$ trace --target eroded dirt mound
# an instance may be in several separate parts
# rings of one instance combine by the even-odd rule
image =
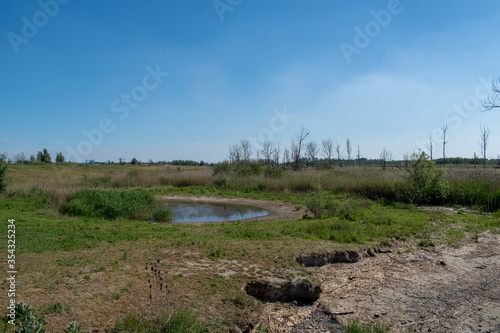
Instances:
[[[247,294],[265,302],[296,302],[300,305],[305,305],[314,303],[320,296],[322,289],[320,285],[307,281],[300,280],[286,281],[277,281],[255,280],[250,282],[244,287]]]
[[[458,249],[442,246],[427,248],[413,248],[412,252],[401,251],[399,247],[397,253],[380,253],[369,258],[353,263],[337,263],[311,268],[311,272],[319,279],[323,290],[319,299],[312,307],[288,307],[279,303],[267,304],[264,313],[276,332],[296,332],[303,328],[302,322],[309,321],[307,332],[325,332],[320,326],[314,326],[315,315],[309,317],[315,306],[334,316],[344,325],[351,319],[357,319],[364,323],[379,320],[392,327],[393,332],[423,331],[444,332],[483,332],[500,333],[500,236],[486,232],[480,235],[479,240],[464,245]],[[364,251],[359,251],[360,256],[363,255]]]
[[[296,256],[296,260],[299,264],[303,264],[307,267],[319,267],[323,266],[327,264],[338,263],[353,263],[357,262],[361,259],[361,255],[355,251],[334,251],[330,252],[317,253],[315,252],[309,253],[301,253]]]
[[[309,252],[297,254],[295,258],[298,263],[303,265],[307,267],[320,267],[328,264],[343,263],[356,263],[361,259],[365,257],[374,257],[378,253],[388,253],[393,252],[389,249],[380,247],[373,248],[359,251],[340,251],[320,252]]]

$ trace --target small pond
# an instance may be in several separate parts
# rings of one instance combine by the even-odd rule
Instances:
[[[182,223],[183,222],[227,222],[270,215],[268,211],[258,207],[243,205],[220,203],[188,202],[168,202],[167,205],[172,211],[172,222]]]

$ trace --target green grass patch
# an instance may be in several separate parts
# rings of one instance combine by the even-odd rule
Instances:
[[[96,190],[84,189],[76,192],[69,197],[68,201],[60,207],[60,212],[66,215],[93,218],[115,219],[120,217],[127,219],[143,219],[152,217],[155,201],[154,197],[151,193],[140,190],[129,191],[117,190]],[[168,213],[164,211],[158,210],[153,213],[159,217],[163,217]]]
[[[114,328],[110,332],[131,333],[192,333],[201,333],[210,332],[209,329],[199,322],[197,317],[190,309],[178,308],[171,312],[165,311],[156,317],[150,318],[146,318],[139,314],[133,313],[126,316],[122,319],[118,321]]]

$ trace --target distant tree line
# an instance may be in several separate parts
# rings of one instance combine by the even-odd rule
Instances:
[[[361,149],[359,145],[354,147],[349,138],[345,141],[345,146],[330,138],[322,140],[320,145],[315,141],[310,139],[310,131],[303,127],[293,136],[289,147],[283,147],[278,143],[267,141],[262,142],[261,149],[255,150],[257,158],[252,158],[254,149],[248,140],[241,140],[239,144],[229,145],[228,163],[235,165],[243,163],[244,164],[258,163],[264,166],[287,168],[298,170],[311,166],[321,168],[330,168],[336,165],[342,167],[363,166],[367,167],[378,166],[383,169],[390,168],[408,168],[412,159],[409,153],[403,154],[403,159],[395,160],[392,151],[384,147],[378,159],[368,159],[361,156]],[[487,159],[487,151],[490,132],[488,128],[480,126],[480,138],[479,143],[481,154],[481,158],[475,152],[472,158],[455,157],[451,158],[446,156],[447,140],[447,125],[442,126],[442,158],[433,159],[433,150],[434,146],[431,135],[429,139],[429,145],[426,147],[429,151],[430,160],[434,160],[436,164],[445,167],[449,165],[482,167],[493,166],[500,166],[500,155],[495,159]]]

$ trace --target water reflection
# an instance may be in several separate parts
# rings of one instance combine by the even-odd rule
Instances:
[[[219,222],[234,221],[269,215],[268,211],[257,207],[251,206],[231,204],[192,202],[168,202],[167,205],[172,211],[172,222]]]

